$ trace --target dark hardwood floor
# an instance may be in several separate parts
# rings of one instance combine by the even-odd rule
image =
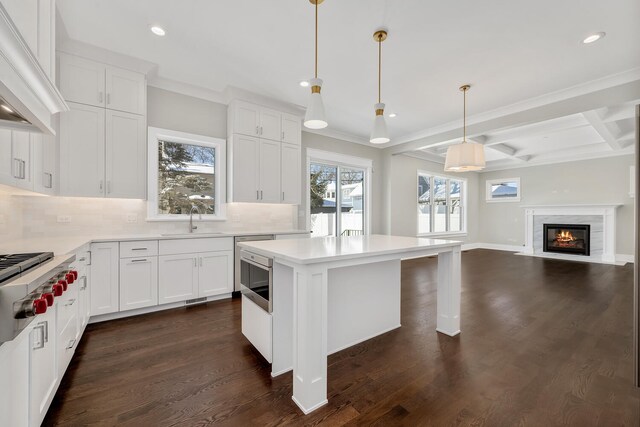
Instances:
[[[633,386],[632,322],[633,265],[621,267],[540,259],[484,249],[463,253],[462,334],[454,339],[435,332],[436,259],[425,259],[402,262],[402,328],[329,356],[328,405],[304,417],[292,401],[291,373],[272,380],[269,366],[240,334],[240,300],[228,300],[89,326],[45,420],[44,425],[197,426],[215,424],[237,426],[315,425],[538,426],[640,426],[640,391]]]

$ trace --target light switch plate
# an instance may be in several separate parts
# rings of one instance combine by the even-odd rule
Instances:
[[[71,217],[67,215],[58,215],[57,218],[57,222],[60,223],[70,223],[71,221]]]

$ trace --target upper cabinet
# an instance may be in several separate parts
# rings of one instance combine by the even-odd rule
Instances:
[[[61,114],[59,138],[60,152],[60,194],[68,196],[127,198],[145,199],[146,195],[146,75],[60,52],[59,57],[60,70],[59,75],[60,88],[72,110]]]
[[[59,82],[61,92],[67,101],[74,102],[142,115],[146,114],[146,79],[144,74],[111,66],[65,53],[59,53],[60,75]]]
[[[275,203],[300,204],[301,160],[301,119],[297,116],[243,101],[235,100],[229,105],[228,120],[229,145],[228,150],[228,202]]]

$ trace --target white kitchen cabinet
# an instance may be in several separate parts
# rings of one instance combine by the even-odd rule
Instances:
[[[106,184],[106,196],[114,198],[129,198],[144,199],[146,195],[146,122],[144,116],[118,111],[106,110],[106,174],[105,178]]]
[[[281,145],[279,142],[260,139],[259,164],[259,176],[260,202],[265,203],[279,203],[281,200],[280,182],[281,178],[280,151]]]
[[[5,129],[0,129],[0,160],[0,183],[17,187],[29,190],[33,190],[32,156],[32,148],[30,136],[28,132]]]
[[[78,299],[79,295],[79,284],[75,281],[68,285],[67,289],[62,296],[56,299],[56,331],[57,337],[57,366],[59,377],[63,376],[71,360],[78,341],[80,332],[78,319],[79,311]]]
[[[231,142],[230,158],[229,162],[231,177],[229,185],[229,199],[233,202],[279,203],[281,199],[280,186],[280,142],[250,137],[242,135],[233,135]]]
[[[145,117],[128,113],[109,110],[97,107],[73,103],[69,103],[71,110],[60,115],[60,194],[70,196],[129,198],[145,199],[146,195],[146,126]]]
[[[60,195],[72,196],[101,197],[105,195],[105,112],[103,108],[73,103],[69,103],[70,111],[61,114],[60,119],[59,141],[60,147]]]
[[[233,129],[235,133],[248,136],[259,136],[260,118],[260,106],[242,101],[233,101],[229,110],[229,127]]]
[[[282,133],[281,113],[278,111],[270,109],[264,107],[260,107],[260,125],[259,134],[260,138],[276,141],[281,141]]]
[[[55,394],[59,376],[57,355],[56,324],[56,311],[58,303],[49,308],[46,313],[38,315],[29,327],[30,331],[29,374],[30,379],[29,388],[29,426],[40,426]]]
[[[146,80],[143,74],[115,67],[106,66],[106,108],[141,115],[146,114]]]
[[[142,115],[146,115],[146,78],[144,74],[112,66],[73,55],[60,52],[59,57],[60,68],[59,79],[60,90],[67,101],[79,103]]]
[[[220,252],[211,252],[198,254],[199,260],[198,283],[198,297],[205,297],[233,292],[233,277],[234,255],[233,251],[222,251]]]
[[[259,202],[259,176],[260,154],[260,139],[243,135],[233,135],[231,143],[231,148],[229,156],[231,183],[229,190],[229,200],[235,202]]]
[[[62,94],[67,101],[100,107],[106,107],[105,82],[106,69],[105,65],[94,61],[73,55],[59,53],[59,87]]]
[[[159,257],[159,282],[158,291],[160,304],[183,301],[190,299],[196,298],[198,294],[198,258],[197,254],[181,254],[177,255],[167,255]]]
[[[228,125],[229,139],[228,166],[229,176],[227,193],[229,202],[268,203],[300,204],[301,160],[301,121],[297,116],[243,101],[235,100],[230,103],[228,111],[229,116]]]
[[[301,194],[301,150],[299,145],[283,143],[281,145],[281,185],[282,197],[281,202],[289,204],[300,204]]]
[[[0,389],[0,426],[27,427],[29,418],[29,362],[32,325],[30,325],[11,341],[3,343],[0,347]]]
[[[158,305],[158,257],[152,257],[120,259],[120,311],[146,307]]]
[[[282,129],[282,137],[281,141],[288,144],[301,145],[301,119],[297,116],[285,113],[282,113],[281,125]]]
[[[91,298],[91,316],[113,313],[119,311],[119,246],[118,242],[92,243],[90,252],[91,260],[90,270],[91,284],[90,294]]]
[[[55,20],[55,0],[2,0],[2,4],[31,51],[47,75],[53,80],[54,76]]]
[[[56,194],[57,188],[56,180],[58,179],[58,147],[56,138],[47,135],[31,133],[33,155],[34,185],[34,191],[45,194],[53,195]]]

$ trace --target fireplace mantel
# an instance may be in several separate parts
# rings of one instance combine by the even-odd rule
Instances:
[[[608,263],[616,263],[616,258],[615,254],[616,246],[616,209],[623,204],[569,204],[563,205],[558,204],[554,205],[528,205],[522,206],[525,210],[525,246],[522,254],[527,255],[541,256],[553,258],[570,259],[585,261]],[[564,216],[583,217],[600,217],[602,226],[602,245],[601,252],[588,256],[543,253],[537,249],[534,240],[535,231],[534,226],[536,216],[551,216],[560,217]]]

